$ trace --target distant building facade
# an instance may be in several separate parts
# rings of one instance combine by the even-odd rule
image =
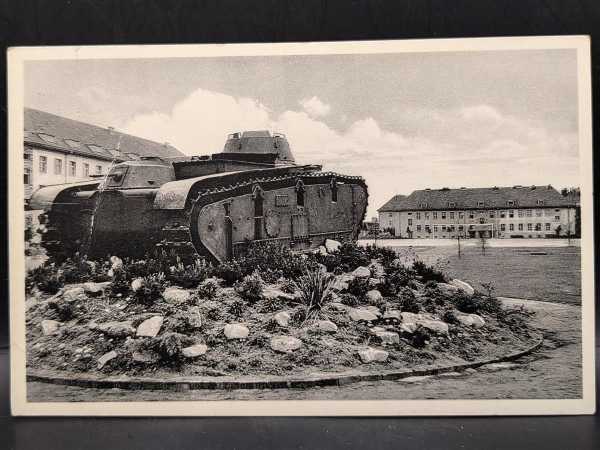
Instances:
[[[24,189],[26,205],[33,191],[43,186],[81,181],[100,175],[106,174],[112,165],[127,160],[135,160],[145,156],[176,157],[184,156],[180,151],[168,144],[162,144],[116,131],[111,127],[105,128],[69,119],[42,111],[25,107],[24,116]],[[26,213],[26,221],[31,223],[36,213],[30,211]]]
[[[381,229],[394,228],[396,237],[425,239],[472,238],[486,237],[491,238],[543,238],[573,236],[577,235],[578,205],[571,197],[563,195],[551,186],[525,186],[451,189],[447,188],[417,190],[407,196],[397,195],[377,210]]]

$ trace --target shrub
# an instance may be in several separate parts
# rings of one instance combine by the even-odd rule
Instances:
[[[418,327],[416,331],[412,334],[410,343],[413,347],[417,348],[421,348],[425,347],[427,343],[430,339],[430,335],[428,331],[422,327]]]
[[[408,288],[402,288],[398,294],[399,303],[401,311],[414,313],[418,313],[420,310],[420,305],[416,298],[414,292]]]
[[[446,281],[444,274],[440,271],[432,267],[427,265],[423,262],[419,260],[415,260],[412,267],[418,276],[422,277],[423,282],[431,281],[442,282]]]
[[[161,299],[166,286],[165,278],[164,274],[160,273],[158,274],[154,274],[143,277],[142,285],[133,295],[134,300],[143,304],[151,304],[156,302]]]
[[[45,264],[28,272],[26,276],[26,288],[27,292],[31,292],[36,287],[42,292],[53,295],[57,293],[63,286],[65,281],[63,275],[58,271],[56,269],[54,264]]]
[[[297,286],[301,295],[300,299],[304,307],[303,313],[304,319],[304,323],[310,320],[314,320],[318,319],[325,304],[331,298],[331,289],[333,278],[331,274],[325,273],[319,269],[314,269],[306,272],[298,281]]]
[[[311,266],[312,262],[293,252],[287,247],[275,242],[262,242],[260,243],[249,243],[245,254],[236,260],[243,274],[248,275],[252,273],[256,270],[259,270],[263,279],[272,284],[282,277],[294,280],[299,278],[308,267]]]
[[[235,299],[229,306],[229,310],[228,308],[230,314],[236,317],[240,317],[242,315],[245,308],[245,302],[239,299]]]
[[[361,266],[367,266],[371,263],[371,259],[364,248],[360,247],[354,242],[348,242],[342,244],[338,250],[326,255],[316,254],[315,258],[317,262],[325,265],[328,271],[332,271],[337,267],[341,267],[346,272],[352,271]]]
[[[48,305],[51,310],[55,312],[57,316],[59,321],[68,321],[74,318],[76,314],[74,303],[62,300],[57,300],[59,301],[54,301],[48,302]]]
[[[197,294],[200,298],[212,300],[216,295],[219,286],[217,282],[211,279],[207,279],[200,284],[197,289]]]
[[[116,296],[119,295],[126,295],[130,289],[130,285],[126,273],[124,269],[114,269],[113,274],[112,281],[110,285],[110,290],[111,294]]]
[[[60,265],[59,269],[63,275],[66,283],[75,283],[89,280],[94,274],[95,264],[89,261],[86,256],[81,256],[77,252],[72,258],[68,258]]]
[[[404,268],[398,268],[385,275],[383,280],[377,287],[384,297],[391,297],[396,295],[402,287],[406,287],[412,279],[414,275],[412,272]]]
[[[495,297],[482,296],[477,294],[470,296],[461,292],[459,292],[452,297],[451,301],[459,311],[469,314],[474,313],[479,313],[498,314],[502,309],[502,303]]]
[[[453,310],[451,309],[446,309],[442,312],[441,317],[441,319],[445,322],[449,324],[455,324],[458,322],[455,314]]]
[[[258,271],[256,271],[251,275],[245,276],[243,280],[235,285],[235,289],[241,297],[248,301],[253,303],[256,302],[262,298],[263,291],[263,287],[264,283]]]
[[[359,278],[355,277],[350,280],[348,284],[347,292],[355,296],[360,300],[362,300],[367,292],[371,289],[369,284],[369,280],[365,278]]]
[[[241,281],[245,275],[238,261],[234,259],[223,262],[216,267],[214,273],[216,277],[223,279],[227,286],[233,286],[237,282]]]
[[[368,244],[364,249],[365,252],[369,259],[375,259],[379,260],[384,267],[391,267],[392,263],[398,256],[396,252],[392,249],[387,247],[380,247],[373,244]]]
[[[180,363],[182,349],[189,344],[193,343],[193,339],[181,334],[173,332],[169,332],[155,338],[154,343],[154,349],[160,356],[163,361],[168,365],[176,365]]]
[[[207,278],[210,273],[211,269],[210,265],[202,258],[195,259],[192,264],[185,265],[178,256],[177,263],[169,272],[168,280],[175,284],[184,288],[194,288]]]
[[[341,297],[341,303],[348,306],[352,306],[353,307],[358,305],[359,304],[359,300],[355,295],[348,293],[342,293],[340,297]]]

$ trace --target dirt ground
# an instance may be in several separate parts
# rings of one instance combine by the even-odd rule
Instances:
[[[505,299],[508,304],[525,304],[527,308],[535,311],[534,323],[546,336],[544,348],[529,356],[512,363],[479,369],[471,374],[416,378],[395,381],[365,382],[353,384],[343,387],[326,387],[297,390],[283,389],[274,390],[194,391],[184,392],[109,390],[90,389],[31,382],[27,385],[28,401],[135,401],[186,400],[301,400],[431,399],[557,399],[580,398],[582,394],[581,377],[581,310],[578,306],[521,300]]]

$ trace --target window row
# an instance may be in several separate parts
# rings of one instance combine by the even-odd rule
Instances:
[[[520,218],[537,216],[535,217],[551,216],[561,210],[558,209],[520,209],[516,210],[502,210],[498,211],[494,210],[490,211],[453,211],[445,212],[447,211],[419,212],[414,213],[416,220],[427,219],[456,219],[454,218],[464,219],[466,214],[469,219],[474,219],[476,215],[482,215],[491,218],[514,218],[515,214]],[[408,212],[407,215],[412,216],[413,212]],[[409,221],[413,219],[410,217]]]
[[[524,224],[522,223],[517,224],[517,231],[524,231],[524,225],[528,226],[527,227],[527,231],[542,231],[542,226],[545,231],[551,231],[551,223],[544,223],[546,224],[538,223],[535,224],[531,223]],[[465,229],[472,230],[474,229],[474,225],[459,225],[455,226],[451,225],[433,225],[433,231],[438,232],[441,228],[441,231],[464,231]],[[416,231],[422,231],[431,232],[432,230],[430,226],[426,225],[424,226],[420,225],[416,225]],[[508,224],[508,231],[515,231],[515,224]],[[507,231],[506,224],[500,224],[500,231]]]
[[[48,173],[48,157],[44,156],[39,156],[39,172],[43,174]],[[54,171],[54,175],[61,175],[63,172],[63,159],[54,158],[54,163],[53,167]],[[77,176],[77,162],[73,161],[69,161],[68,170],[68,174],[71,176]],[[86,177],[90,176],[90,163],[82,163],[81,172],[81,176]],[[95,174],[99,175],[103,173],[103,167],[100,165],[95,165]]]

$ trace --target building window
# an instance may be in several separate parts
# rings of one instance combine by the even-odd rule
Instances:
[[[518,211],[518,217],[523,217],[524,215],[524,211],[520,209]]]
[[[544,201],[542,200],[537,200],[537,205],[544,205]]]
[[[450,219],[454,219],[455,214],[453,213],[455,212],[449,212],[449,217]]]
[[[429,213],[425,213],[425,219],[428,220],[429,220],[430,216],[429,217]]]
[[[31,169],[29,168],[25,168],[24,171],[24,184],[26,185],[30,185],[32,184],[31,175]]]
[[[554,216],[554,221],[560,221],[560,217],[561,216],[558,215]]]
[[[540,223],[536,223],[535,230],[537,231],[541,231],[542,228],[542,224]]]
[[[545,225],[545,229],[546,231],[550,231],[551,229],[551,225],[550,223],[546,223]]]
[[[544,210],[538,209],[536,211],[536,216],[538,217],[542,216],[543,211]]]
[[[501,231],[505,231],[505,224],[500,224],[500,229]]]
[[[458,228],[459,231],[463,231],[464,228],[463,225],[459,225]]]
[[[47,173],[47,157],[45,156],[40,156],[39,159],[39,169],[40,173]]]
[[[416,228],[417,231],[421,231],[421,225],[417,225]]]
[[[438,227],[439,226],[435,225],[434,225],[433,229],[434,227],[434,232],[437,232],[438,231]]]
[[[32,160],[32,154],[30,153],[26,153],[25,151],[24,156],[24,160]]]
[[[416,219],[419,220],[421,219],[421,214],[420,212],[416,212]]]
[[[505,218],[506,216],[506,211],[502,210],[504,211],[500,211],[500,216],[501,218]]]
[[[484,224],[485,222],[485,218],[481,217],[479,220],[480,225],[481,224]]]
[[[420,203],[419,206],[421,208],[427,208],[428,204],[424,202],[422,203]]]
[[[441,218],[444,219],[446,219],[446,213],[444,210],[441,214]]]
[[[96,167],[96,174],[102,174],[102,166],[98,165]]]
[[[459,213],[459,217],[460,219],[464,219],[464,212],[460,211]]]
[[[60,159],[55,159],[54,162],[54,173],[55,175],[59,175],[62,174],[62,160]]]
[[[514,201],[510,200],[508,201],[507,202],[507,206],[514,206]]]
[[[409,218],[408,221],[408,225],[411,226],[413,221],[412,222],[412,218]]]
[[[454,208],[456,204],[454,203],[456,202],[448,202],[448,207],[450,208]]]
[[[523,231],[523,224],[521,223],[518,224],[518,229],[519,231]]]
[[[494,211],[490,211],[489,216],[490,218],[494,218],[495,216],[495,215]]]
[[[437,212],[433,212],[432,215],[433,215],[433,219],[437,219],[438,217],[438,216]]]
[[[478,201],[477,204],[478,207],[482,207],[484,206],[484,202],[482,201]]]
[[[532,231],[533,229],[533,225],[532,223],[528,223],[527,226],[527,231]]]
[[[533,210],[529,209],[527,210],[526,211],[526,216],[528,217],[532,217],[532,211]]]
[[[83,166],[83,176],[85,177],[89,177],[89,169],[90,167],[88,163],[84,163]]]
[[[472,219],[474,218],[474,213],[471,211],[469,214],[469,218]]]
[[[514,224],[510,223],[512,224],[509,224],[509,231],[514,231]]]
[[[446,231],[446,226],[444,225],[442,225],[441,229],[443,230],[441,231]]]
[[[74,161],[70,161],[69,164],[70,164],[69,169],[70,175],[72,176],[76,176],[76,162]]]

